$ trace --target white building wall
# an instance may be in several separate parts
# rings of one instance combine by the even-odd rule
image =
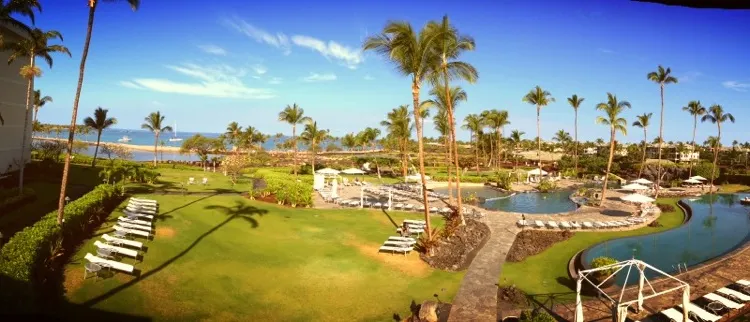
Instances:
[[[30,109],[26,133],[23,133],[23,128],[27,83],[19,74],[20,68],[27,62],[21,58],[8,66],[7,61],[9,56],[9,52],[0,52],[0,112],[4,120],[4,125],[0,125],[0,174],[10,171],[17,171],[21,162],[21,152],[22,136],[26,135],[27,148],[23,157],[26,163],[30,160],[30,152],[32,128],[32,115]],[[14,41],[19,38],[18,34],[0,25],[0,31],[6,41]]]

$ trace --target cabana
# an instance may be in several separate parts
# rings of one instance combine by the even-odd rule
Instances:
[[[689,178],[691,179],[683,180],[684,183],[693,184],[702,184],[703,182],[699,180],[693,178]]]
[[[652,198],[647,196],[635,193],[632,194],[630,194],[620,197],[621,200],[629,202],[638,203],[638,204],[654,202],[656,200]]]
[[[530,182],[539,182],[541,178],[548,175],[548,172],[545,171],[539,168],[527,171],[527,183]],[[532,181],[532,177],[537,178],[535,177],[540,177],[537,179]]]

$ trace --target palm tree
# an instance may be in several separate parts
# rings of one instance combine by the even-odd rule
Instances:
[[[62,53],[70,55],[69,51],[65,46],[59,45],[49,45],[48,41],[58,39],[63,40],[61,33],[53,30],[46,32],[34,27],[30,32],[28,37],[15,42],[3,42],[0,46],[0,51],[9,51],[8,64],[11,64],[18,59],[23,57],[29,59],[29,64],[22,67],[20,72],[21,76],[27,80],[27,86],[25,106],[25,111],[21,144],[21,148],[19,184],[19,195],[23,188],[24,172],[26,161],[26,134],[29,124],[29,115],[31,111],[31,103],[33,83],[35,78],[41,76],[41,71],[35,63],[37,57],[43,59],[52,69],[53,61],[51,54],[56,53]]]
[[[644,133],[644,141],[642,161],[639,171],[638,178],[640,178],[642,174],[643,168],[645,164],[646,159],[647,141],[647,128],[650,124],[650,120],[653,114],[654,113],[645,113],[636,117],[637,121],[633,122],[631,126],[642,128]]]
[[[412,126],[411,125],[411,121],[409,117],[408,105],[402,105],[397,108],[395,108],[387,114],[387,120],[381,121],[381,126],[384,126],[391,136],[395,138],[398,142],[404,180],[406,180],[408,167],[407,158],[407,146],[411,133]]]
[[[718,146],[714,150],[713,170],[711,176],[711,180],[712,186],[717,170],[717,166],[719,147],[721,143],[721,124],[728,121],[734,123],[736,118],[730,113],[726,113],[721,105],[716,104],[711,106],[706,114],[702,116],[701,120],[704,122],[708,121],[712,123],[717,124],[718,131],[718,135],[715,142]],[[713,187],[710,192],[713,193]]]
[[[174,130],[169,126],[161,127],[164,122],[165,116],[161,115],[159,111],[156,112],[150,114],[143,120],[146,122],[141,125],[141,129],[146,129],[154,133],[155,138],[154,145],[154,166],[156,166],[157,160],[157,150],[159,139],[160,134],[163,132],[170,132]]]
[[[0,24],[8,24],[21,29],[26,32],[30,32],[31,28],[24,23],[13,17],[15,15],[29,18],[33,25],[35,23],[35,17],[34,8],[40,12],[41,12],[42,8],[38,0],[11,0],[7,1],[0,0]],[[2,35],[0,35],[0,44],[3,43]]]
[[[458,148],[453,137],[455,134],[454,121],[451,113],[460,102],[467,100],[467,93],[460,87],[453,87],[444,92],[444,86],[437,81],[430,93],[435,98],[427,101],[429,105],[433,105],[438,108],[439,112],[434,119],[436,128],[444,138],[448,164],[447,169],[449,198],[449,202],[453,203],[451,179],[451,165],[453,157],[457,158],[457,154],[452,151]],[[458,163],[455,163],[456,171],[456,182],[458,198],[458,208],[461,204],[460,176]],[[444,126],[445,132],[440,132],[439,125]],[[437,124],[438,121],[443,123]]]
[[[470,114],[465,117],[464,121],[465,123],[462,128],[470,131],[470,135],[474,142],[475,160],[476,168],[476,172],[478,176],[479,174],[479,134],[483,127],[483,121],[482,117],[476,114]]]
[[[45,104],[49,102],[49,103],[53,102],[53,101],[52,97],[48,96],[41,97],[41,91],[39,90],[35,90],[34,92],[33,105],[34,112],[33,121],[32,123],[36,123],[37,119],[37,115],[40,108],[42,108]]]
[[[88,54],[94,23],[95,14],[97,6],[103,0],[87,0],[87,4],[89,8],[86,37],[84,43],[79,71],[79,77],[73,104],[72,112],[67,145],[67,150],[61,183],[60,195],[58,201],[58,224],[62,224],[64,212],[64,207],[70,163],[70,157],[72,153],[76,122],[79,102],[82,89],[86,62]],[[134,12],[139,6],[141,0],[123,0],[128,3]],[[110,0],[110,2],[118,1],[116,0]]]
[[[698,117],[703,115],[707,112],[705,107],[701,105],[701,101],[690,101],[687,106],[683,107],[682,110],[688,112],[694,118],[694,122],[692,144],[692,153],[695,153],[696,149],[696,145],[695,138],[697,129],[697,125]],[[689,176],[692,176],[693,160],[691,156],[690,161]]]
[[[557,132],[553,138],[553,141],[556,141],[560,143],[560,145],[564,152],[568,151],[569,145],[569,143],[573,140],[568,132],[567,132],[562,129]]]
[[[556,101],[551,95],[549,91],[543,90],[539,85],[534,88],[522,99],[522,101],[536,106],[537,116],[537,138],[538,150],[537,148],[539,163],[538,165],[541,170],[542,165],[541,154],[541,145],[540,122],[540,112],[542,107],[546,106],[550,103]]]
[[[660,85],[661,108],[659,137],[658,152],[658,165],[656,185],[655,198],[658,198],[660,187],[662,164],[661,165],[662,157],[663,131],[664,111],[664,86],[668,84],[676,83],[678,82],[677,78],[671,76],[671,69],[669,68],[664,69],[661,65],[659,65],[657,71],[648,73],[646,78]]]
[[[242,126],[239,126],[237,122],[231,122],[227,127],[225,133],[225,137],[228,142],[233,145],[235,150],[235,154],[239,153],[239,141],[243,132],[242,131]]]
[[[312,153],[312,159],[311,163],[312,169],[312,173],[315,173],[315,162],[317,147],[318,144],[323,141],[329,136],[329,130],[318,129],[317,122],[312,120],[313,119],[309,119],[306,123],[303,131],[300,136],[303,142],[305,142],[309,146]]]
[[[604,181],[600,203],[600,205],[603,205],[607,189],[607,186],[615,149],[615,138],[618,131],[627,136],[627,120],[619,116],[626,109],[631,108],[631,104],[627,101],[618,101],[616,95],[607,92],[608,98],[607,102],[599,103],[596,107],[597,110],[605,111],[605,117],[600,116],[596,118],[596,122],[610,127],[610,148],[606,174]]]
[[[374,150],[376,141],[381,134],[381,133],[380,129],[370,127],[367,127],[361,132],[361,136],[363,147],[365,146],[370,148],[370,149]]]
[[[567,99],[568,102],[574,110],[575,117],[574,122],[574,129],[575,151],[575,167],[574,165],[576,176],[578,175],[578,167],[579,155],[578,157],[579,145],[577,135],[577,128],[578,110],[581,105],[586,98],[579,97],[575,94]]]
[[[436,114],[433,118],[433,122],[436,131],[440,134],[444,144],[446,152],[447,178],[448,176],[448,195],[449,203],[452,204],[453,202],[453,194],[451,174],[451,169],[452,161],[450,133],[449,120],[448,113],[446,109],[440,108]]]
[[[518,146],[522,141],[522,137],[525,133],[525,132],[517,130],[513,130],[509,138],[510,141],[513,145],[513,150],[515,151],[518,147]],[[517,163],[517,158],[514,157],[514,172],[516,171]]]
[[[252,126],[247,126],[244,131],[238,133],[235,140],[237,145],[237,150],[246,149],[249,153],[252,148],[262,149],[262,144],[270,137],[265,135],[258,130]]]
[[[291,125],[293,130],[292,136],[293,146],[293,172],[296,177],[297,175],[297,159],[298,147],[296,133],[296,128],[297,124],[302,124],[311,121],[311,117],[304,116],[304,110],[295,103],[287,106],[279,113],[279,121],[285,122]]]
[[[345,147],[350,151],[357,145],[356,142],[355,135],[352,133],[348,133],[342,137],[341,144]]]
[[[497,162],[496,164],[499,169],[500,165],[500,159],[502,139],[502,130],[505,126],[510,124],[508,111],[504,110],[498,110],[494,109],[487,111],[483,112],[484,116],[484,121],[486,125],[494,129],[497,141],[496,145],[497,155]]]
[[[96,130],[97,132],[97,138],[94,157],[93,158],[91,167],[95,167],[101,135],[103,130],[117,123],[116,119],[107,117],[108,110],[98,107],[94,112],[94,118],[88,117],[84,119],[84,123],[86,126]]]
[[[415,121],[418,143],[419,167],[422,189],[427,238],[431,238],[432,235],[428,204],[424,162],[423,130],[420,120],[420,89],[425,76],[429,75],[438,66],[440,61],[438,43],[435,38],[440,35],[425,28],[417,33],[408,22],[394,22],[387,23],[381,34],[371,36],[366,39],[363,45],[363,50],[374,50],[395,64],[400,73],[411,78],[411,91],[413,103],[413,116]]]

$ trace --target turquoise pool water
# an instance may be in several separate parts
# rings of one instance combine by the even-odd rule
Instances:
[[[479,206],[487,209],[532,214],[546,214],[573,211],[577,207],[569,198],[573,191],[559,191],[547,193],[517,193],[513,195],[485,187],[462,187],[462,195],[467,196],[472,193],[488,200]],[[435,188],[434,192],[447,193],[448,188]]]
[[[746,195],[738,194],[720,194],[712,196],[707,195],[698,199],[684,200],[692,210],[693,216],[687,224],[672,230],[648,235],[623,238],[614,240],[597,245],[584,252],[583,257],[584,262],[589,263],[595,258],[601,256],[613,257],[618,260],[625,260],[634,257],[644,261],[668,273],[677,272],[677,264],[692,266],[725,254],[743,245],[750,240],[750,207],[742,206],[738,200]],[[625,274],[618,274],[618,281],[621,285],[625,278]],[[635,281],[632,276],[629,284]]]

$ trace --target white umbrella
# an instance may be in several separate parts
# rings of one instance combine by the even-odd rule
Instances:
[[[632,183],[621,187],[622,190],[634,191],[639,190],[646,190],[650,189],[649,187],[636,183]]]
[[[361,174],[359,175],[364,174],[366,173],[362,170],[355,168],[351,168],[347,169],[340,171],[345,174],[351,174],[356,175]]]
[[[694,178],[691,178],[689,179],[682,181],[686,183],[697,184],[701,184],[702,182]]]
[[[541,169],[537,168],[538,169],[529,170],[527,173],[527,174],[532,175],[537,175],[537,176],[541,175],[543,175],[541,176],[549,174],[547,172]]]
[[[337,180],[334,179],[332,183],[331,194],[331,198],[338,198],[338,194],[337,189],[338,191],[338,185]]]
[[[702,181],[706,181],[709,180],[701,176],[694,176],[688,179],[693,179]]]
[[[316,171],[317,174],[332,175],[337,175],[341,172],[339,171],[334,169],[328,168],[324,168]]]
[[[644,185],[646,184],[650,184],[654,183],[648,180],[643,178],[640,178],[635,180],[629,181],[632,183],[640,184]]]
[[[630,202],[639,203],[646,203],[653,202],[656,200],[652,198],[647,196],[635,193],[634,194],[630,194],[620,197],[621,200]]]

